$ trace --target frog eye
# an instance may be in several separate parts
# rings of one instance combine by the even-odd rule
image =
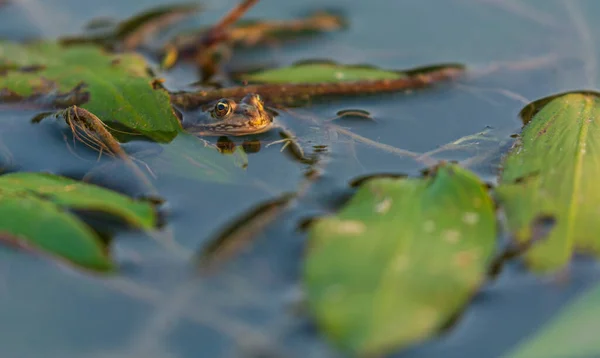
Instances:
[[[220,118],[224,117],[230,113],[231,111],[231,104],[226,100],[220,100],[215,104],[214,111],[215,115]]]

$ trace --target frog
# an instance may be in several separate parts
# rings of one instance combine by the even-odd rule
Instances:
[[[307,156],[298,137],[280,121],[275,120],[278,115],[277,111],[267,106],[260,94],[251,92],[247,94],[240,100],[236,102],[235,97],[225,97],[209,102],[201,107],[201,114],[191,119],[183,120],[182,125],[185,131],[199,137],[219,137],[216,147],[222,152],[230,154],[237,145],[227,137],[246,137],[277,130],[281,139],[273,141],[266,146],[277,143],[284,143],[284,145],[296,160],[306,164],[315,164],[322,153],[321,147],[327,146],[313,146],[314,153]],[[451,143],[428,153],[414,153],[410,151],[383,145],[353,133],[341,127],[328,123],[324,127],[333,127],[333,132],[342,133],[357,141],[403,156],[432,163],[436,162],[427,156],[449,149],[457,149],[459,142],[480,138],[485,135],[485,131],[459,139],[456,143]],[[260,140],[245,141],[242,145],[247,154],[257,152],[261,149]]]
[[[236,101],[235,97],[226,97],[213,101],[201,106],[200,114],[195,116],[187,116],[182,122],[183,130],[200,138],[209,137],[218,137],[216,148],[224,154],[231,153],[240,142],[245,152],[249,154],[260,151],[264,140],[257,139],[249,140],[243,137],[254,137],[259,134],[270,132],[277,132],[278,139],[268,140],[267,147],[274,144],[283,143],[286,150],[291,154],[294,159],[304,163],[310,164],[316,162],[316,156],[312,155],[306,156],[298,137],[282,122],[276,119],[279,115],[278,111],[268,106],[259,93],[248,93],[240,100]],[[233,141],[228,137],[238,138]],[[205,144],[211,145],[204,138]]]
[[[219,136],[229,136],[238,137],[267,132],[277,126],[274,120],[277,113],[267,108],[260,95],[256,93],[249,93],[239,101],[229,98],[222,98],[216,101],[210,103],[203,107],[201,115],[191,120],[187,120],[182,123],[184,130],[194,135],[204,137]]]

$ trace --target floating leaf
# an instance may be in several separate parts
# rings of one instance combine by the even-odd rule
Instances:
[[[600,209],[600,192],[597,185],[597,179],[600,175],[600,155],[598,151],[600,142],[600,99],[597,93],[569,93],[535,102],[525,109],[532,117],[522,130],[521,137],[505,159],[497,193],[500,202],[506,213],[508,226],[517,241],[525,242],[531,239],[530,222],[541,216],[555,218],[556,224],[544,241],[534,245],[525,257],[527,264],[536,271],[556,270],[568,263],[574,251],[586,251],[600,256],[600,223],[597,219]],[[532,112],[532,106],[538,110]]]
[[[113,269],[113,264],[98,237],[90,228],[74,216],[57,205],[24,192],[11,192],[7,193],[1,192],[0,197],[0,240],[21,247],[29,247],[44,252],[50,253],[78,265],[101,271]]]
[[[0,78],[1,96],[12,100],[49,97],[50,105],[60,107],[77,104],[93,113],[107,124],[119,124],[157,140],[170,141],[182,127],[171,106],[168,93],[161,89],[153,89],[152,78],[148,75],[146,61],[138,54],[109,55],[99,48],[91,45],[62,46],[54,42],[37,42],[26,45],[22,45],[9,42],[0,42],[0,66],[6,70]]]
[[[546,325],[533,337],[528,339],[507,355],[506,358],[535,358],[568,357],[600,357],[600,340],[598,340],[597,327],[600,320],[600,287],[594,287],[568,306]]]
[[[359,120],[364,121],[366,120],[371,121],[375,121],[370,112],[360,109],[344,109],[346,110],[341,110],[336,113],[337,117],[336,119],[353,120]]]
[[[349,96],[406,91],[429,87],[442,82],[454,80],[464,74],[465,68],[462,64],[448,63],[413,68],[396,73],[397,78],[372,79],[366,78],[362,80],[336,80],[328,83],[321,81],[313,82],[308,78],[297,79],[302,83],[279,83],[257,84],[222,88],[209,91],[185,92],[171,93],[171,101],[183,110],[189,110],[198,108],[209,102],[223,98],[233,98],[240,99],[247,94],[258,93],[266,103],[290,106],[297,106],[298,104],[313,98],[325,98],[329,96]],[[323,66],[335,66],[330,63]]]
[[[67,209],[72,209],[106,213],[123,219],[131,226],[147,230],[152,229],[157,223],[155,208],[150,202],[137,201],[112,191],[93,185],[54,175],[41,173],[13,173],[0,176],[0,239],[20,246],[29,247],[52,254],[78,265],[99,270],[109,270],[113,266],[97,234]]]
[[[254,46],[303,37],[313,38],[319,34],[339,30],[347,26],[347,21],[340,11],[328,10],[321,10],[309,13],[305,16],[300,18],[289,20],[250,20],[240,21],[229,29],[230,35],[230,42],[238,46]]]
[[[146,202],[138,201],[115,192],[90,184],[81,182],[67,178],[45,173],[13,173],[0,176],[0,191],[25,191],[32,192],[62,206],[74,209],[84,209],[88,211],[98,211],[121,217],[133,226],[145,229],[152,229],[156,222],[155,209]]]
[[[325,61],[314,61],[312,62],[303,62],[291,66],[266,70],[242,76],[243,79],[254,83],[313,83],[374,80],[397,79],[405,77],[403,73],[395,71],[385,70],[374,67],[363,65],[344,65],[333,62]]]
[[[378,355],[393,349],[405,347],[433,335],[461,311],[483,281],[495,247],[496,227],[493,204],[483,183],[473,174],[457,166],[442,164],[425,178],[377,178],[365,181],[352,198],[337,215],[317,220],[309,229],[310,247],[304,270],[304,281],[307,290],[309,306],[318,324],[335,343],[348,351],[361,355]]]

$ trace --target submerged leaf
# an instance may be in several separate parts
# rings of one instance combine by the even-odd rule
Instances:
[[[341,29],[346,26],[346,18],[338,11],[328,11],[322,10],[309,13],[304,17],[288,20],[240,20],[225,29],[226,43],[233,47],[255,47],[302,38],[309,38],[313,39],[316,35]],[[184,57],[194,57],[201,48],[199,45],[209,29],[203,28],[183,33],[174,37],[167,47],[181,52]]]
[[[188,133],[182,133],[175,138],[171,143],[165,144],[161,144],[161,152],[156,155],[152,155],[147,158],[140,157],[141,160],[149,165],[156,176],[168,176],[179,177],[202,181],[225,183],[233,183],[238,181],[244,177],[244,172],[240,169],[248,165],[248,160],[247,155],[241,147],[236,147],[231,154],[225,155],[221,153],[215,148],[207,146],[206,142]]]
[[[60,42],[64,44],[78,44],[89,43],[101,45],[111,49],[118,48],[126,50],[132,50],[148,39],[152,35],[165,28],[197,12],[201,8],[199,4],[195,3],[182,3],[178,4],[161,5],[136,14],[131,17],[120,22],[115,22],[104,18],[93,20],[86,26],[88,30],[95,30],[83,35],[71,37],[63,37]]]
[[[252,83],[314,83],[371,80],[397,79],[405,77],[403,73],[395,71],[385,70],[374,67],[362,65],[345,65],[327,61],[312,61],[299,63],[291,66],[265,70],[243,76],[242,78]]]
[[[115,38],[123,42],[124,49],[132,49],[136,47],[151,35],[197,12],[201,8],[199,3],[189,3],[171,4],[158,6],[138,14],[120,23],[116,28],[114,34]]]
[[[206,272],[210,271],[219,265],[246,249],[255,238],[260,233],[270,224],[280,216],[294,198],[294,194],[286,194],[277,198],[260,204],[235,220],[204,247],[198,256],[198,264],[201,269]]]
[[[134,200],[118,193],[93,185],[54,175],[41,173],[14,173],[0,176],[0,239],[21,247],[27,247],[54,255],[80,266],[98,270],[110,270],[113,265],[98,235],[68,210],[81,210],[105,213],[122,219],[133,227],[149,230],[157,225],[157,217],[154,205],[149,202]]]
[[[556,270],[566,265],[575,251],[589,252],[600,256],[600,223],[597,219],[600,208],[600,192],[597,185],[597,179],[600,175],[600,98],[597,93],[583,93],[570,93],[555,97],[549,101],[543,99],[538,102],[537,110],[522,131],[520,139],[505,159],[497,193],[499,200],[505,211],[509,228],[517,241],[525,242],[531,239],[531,223],[539,217],[554,217],[556,224],[546,239],[532,247],[525,257],[527,264],[536,271]]]
[[[598,340],[597,327],[600,320],[600,287],[594,287],[568,306],[546,325],[533,337],[527,339],[513,351],[508,354],[505,358],[535,358],[568,357],[600,357],[600,340]]]
[[[493,205],[484,185],[471,173],[457,166],[443,164],[425,178],[377,178],[365,181],[354,196],[337,215],[317,220],[310,228],[310,246],[304,269],[304,279],[310,308],[318,324],[335,343],[349,351],[359,354],[380,354],[396,348],[402,348],[432,336],[462,310],[484,279],[495,246],[496,224]]]
[[[37,42],[26,45],[22,45],[9,42],[0,42],[0,65],[6,70],[0,77],[0,86],[2,97],[13,100],[31,98],[35,99],[47,97],[51,107],[64,107],[77,104],[93,113],[108,125],[117,124],[160,141],[170,141],[181,129],[180,123],[170,104],[169,96],[165,90],[153,88],[152,79],[147,72],[147,64],[140,55],[133,54],[109,55],[99,48],[92,45],[62,46],[54,42]]]

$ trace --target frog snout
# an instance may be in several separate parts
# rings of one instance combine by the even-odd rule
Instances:
[[[250,106],[246,105],[241,108],[241,114],[245,116],[246,117],[251,118],[255,117],[259,114],[257,109],[253,106]]]

